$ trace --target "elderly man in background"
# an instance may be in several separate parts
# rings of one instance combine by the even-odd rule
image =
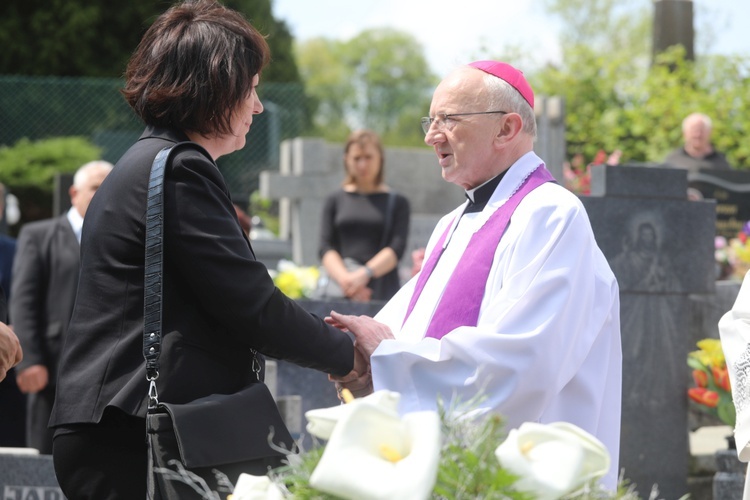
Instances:
[[[730,170],[731,168],[723,153],[716,151],[711,141],[712,127],[712,121],[707,115],[700,113],[692,113],[683,120],[682,130],[684,145],[674,150],[665,158],[664,163],[669,167],[687,169],[691,174],[703,169]]]
[[[68,190],[72,207],[62,216],[26,224],[21,229],[18,240],[18,251],[14,262],[12,288],[13,300],[9,303],[13,325],[26,355],[24,360],[17,369],[16,381],[22,392],[28,394],[26,420],[27,446],[46,454],[52,454],[52,431],[47,427],[54,399],[57,365],[76,295],[80,262],[80,236],[84,218],[89,204],[97,189],[114,166],[106,161],[92,161],[80,167],[74,175],[73,184]]]
[[[371,374],[334,378],[339,388],[346,387],[359,396],[383,388],[401,393],[401,412],[436,409],[438,397],[448,403],[465,402],[479,396],[479,408],[504,415],[510,428],[527,421],[546,423],[560,421],[573,423],[600,439],[611,453],[612,465],[602,484],[614,490],[617,483],[621,408],[621,354],[618,286],[611,269],[597,245],[585,210],[578,198],[555,181],[533,149],[536,132],[533,91],[521,72],[503,62],[479,61],[456,69],[439,84],[433,96],[429,117],[422,119],[426,143],[434,148],[444,179],[465,189],[468,201],[440,220],[428,243],[423,267],[373,319],[331,313],[330,323],[349,329],[358,339],[358,346],[371,360]]]

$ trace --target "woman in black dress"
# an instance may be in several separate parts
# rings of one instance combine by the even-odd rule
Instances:
[[[400,287],[398,264],[406,247],[410,214],[409,202],[404,196],[394,192],[384,182],[384,156],[381,141],[377,134],[369,130],[358,130],[349,135],[344,152],[344,164],[346,176],[340,189],[328,196],[323,213],[320,252],[322,263],[330,279],[338,283],[345,297],[355,301],[389,300]]]

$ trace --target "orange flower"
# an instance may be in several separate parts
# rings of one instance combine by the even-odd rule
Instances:
[[[715,408],[719,402],[719,394],[713,391],[700,387],[688,389],[688,395],[693,401],[711,408]]]
[[[694,369],[692,373],[694,381],[697,387],[703,388],[707,387],[708,383],[708,375],[705,371],[701,370]]]
[[[730,385],[730,381],[728,373],[728,370],[725,365],[722,369],[714,366],[712,370],[713,377],[718,387],[719,387],[729,392],[731,390]]]

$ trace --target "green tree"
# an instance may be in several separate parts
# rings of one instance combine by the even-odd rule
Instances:
[[[96,76],[120,77],[130,54],[136,46],[148,24],[168,3],[149,0],[133,0],[116,4],[103,0],[6,0],[0,3],[0,44],[3,48],[0,52],[0,73],[17,75]]]
[[[313,133],[331,140],[341,140],[350,128],[367,127],[379,132],[388,145],[421,145],[423,136],[418,119],[427,112],[436,78],[429,68],[424,55],[424,49],[412,35],[393,29],[373,29],[364,31],[349,40],[339,41],[320,38],[309,40],[299,45],[296,51],[298,63],[308,93],[313,100],[314,120]]]
[[[747,97],[750,93],[750,56],[734,57],[697,55],[695,62],[685,60],[682,47],[673,47],[652,61],[651,47],[653,16],[651,1],[648,8],[623,4],[614,0],[547,0],[548,12],[559,16],[564,24],[561,38],[563,58],[561,64],[548,66],[530,73],[530,80],[538,95],[562,95],[566,103],[566,139],[569,156],[581,152],[588,162],[592,160],[599,149],[623,151],[622,162],[639,162],[660,163],[668,152],[681,144],[681,120],[693,111],[703,111],[713,118],[714,125],[713,139],[716,147],[726,153],[730,163],[739,168],[750,168],[750,147],[745,139],[750,129]]]
[[[114,4],[108,0],[1,0],[0,8],[0,74],[36,76],[67,76],[122,77],[129,58],[147,28],[157,16],[175,2],[162,0],[131,0]],[[300,83],[299,73],[292,53],[292,38],[285,23],[273,18],[270,0],[225,0],[224,5],[242,12],[268,39],[274,62],[264,74],[264,81],[288,82]]]
[[[54,180],[57,174],[72,174],[83,164],[100,158],[101,150],[84,137],[60,137],[52,139],[35,141],[22,139],[12,146],[0,146],[0,172],[2,172],[4,184],[18,196],[21,206],[22,222],[48,217],[52,215]]]

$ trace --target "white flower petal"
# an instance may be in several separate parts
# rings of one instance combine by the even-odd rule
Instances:
[[[283,500],[283,494],[277,485],[272,482],[268,476],[256,476],[243,473],[239,477],[236,485],[232,494],[232,500]]]
[[[578,427],[568,423],[560,422],[547,425],[535,423],[525,423],[510,432],[508,438],[496,449],[496,456],[503,466],[521,478],[517,484],[519,490],[532,492],[541,500],[545,500],[558,498],[579,488],[589,481],[601,477],[608,471],[610,462],[609,455],[604,445],[595,438]]]
[[[417,500],[429,498],[436,480],[440,449],[440,421],[436,412],[419,412],[407,414],[402,420],[390,410],[377,405],[364,403],[353,407],[339,422],[332,434],[321,459],[310,479],[310,485],[319,490],[345,499],[380,500]],[[381,445],[386,445],[400,454],[403,458],[395,463],[384,458],[381,451]]]
[[[363,404],[371,404],[382,407],[394,415],[398,415],[397,409],[400,398],[400,394],[396,392],[381,390],[365,397],[356,399],[350,403],[328,408],[309,410],[304,414],[308,422],[306,428],[309,433],[317,438],[327,440],[330,438],[334,428],[339,421],[354,408],[358,405]]]

